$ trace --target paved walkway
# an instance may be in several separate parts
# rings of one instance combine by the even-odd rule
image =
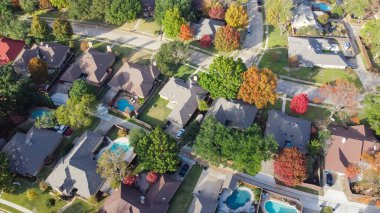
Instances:
[[[101,104],[100,104],[97,109],[95,116],[113,125],[118,125],[128,129],[134,129],[136,128],[143,129],[143,128],[137,125],[120,118],[110,114],[108,114],[108,109],[105,105]]]
[[[30,210],[18,205],[3,199],[0,199],[0,203],[11,207],[19,211],[26,213],[34,213],[31,211]]]

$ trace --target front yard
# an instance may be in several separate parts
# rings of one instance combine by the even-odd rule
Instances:
[[[65,213],[84,213],[97,212],[96,208],[88,203],[78,198],[76,198],[74,202],[67,208],[62,212]]]
[[[191,74],[193,74],[196,70],[188,66],[184,65],[183,65],[181,66],[180,66],[177,72],[174,76],[175,77],[180,78],[184,80],[187,80]]]
[[[180,186],[174,195],[170,203],[170,206],[167,213],[169,213],[187,212],[187,211],[191,203],[193,198],[192,193],[202,172],[202,167],[199,165],[194,165],[189,171],[185,178],[182,182]]]
[[[157,35],[159,31],[161,28],[161,26],[155,22],[153,18],[149,19],[141,19],[137,21],[139,22],[136,28],[136,31],[139,32],[148,34],[153,35]]]
[[[163,127],[165,124],[165,120],[170,113],[172,111],[165,106],[169,103],[169,101],[164,99],[159,96],[159,94],[155,94],[152,98],[147,104],[143,112],[141,112],[140,116],[137,118],[140,120],[151,125],[152,126],[158,126]]]
[[[288,44],[288,36],[286,32],[282,34],[281,34],[280,30],[278,26],[268,25],[268,44],[267,48],[271,48],[286,47]],[[265,42],[262,44],[265,45]]]

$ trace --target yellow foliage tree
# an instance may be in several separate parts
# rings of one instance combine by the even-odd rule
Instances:
[[[48,66],[46,62],[41,59],[37,57],[35,57],[30,60],[28,64],[28,69],[31,75],[32,80],[36,83],[38,84],[42,83],[46,81],[48,77]]]
[[[37,194],[35,190],[33,189],[28,189],[26,193],[27,198],[30,200],[32,200],[36,198],[37,196]]]
[[[247,26],[248,24],[248,14],[246,10],[241,5],[237,4],[231,4],[227,11],[225,15],[225,19],[228,25],[234,27],[239,28],[243,28]]]
[[[256,67],[250,67],[247,71],[243,73],[243,82],[238,93],[238,99],[242,99],[245,102],[255,105],[258,109],[262,109],[264,107],[269,103],[274,104],[276,99],[276,93],[277,79],[274,73],[270,69],[266,68],[260,70]]]

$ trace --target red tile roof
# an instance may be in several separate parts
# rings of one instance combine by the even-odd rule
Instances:
[[[25,43],[22,41],[13,40],[8,38],[1,38],[0,41],[0,65],[3,65],[8,63],[9,62],[14,60],[22,50],[24,47]]]

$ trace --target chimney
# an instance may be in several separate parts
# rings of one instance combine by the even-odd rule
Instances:
[[[145,198],[146,200],[145,196],[140,196],[140,202],[141,204],[145,204]]]
[[[89,49],[90,48],[94,47],[93,46],[92,42],[88,42]]]
[[[48,48],[49,48],[49,46],[46,42],[45,47]]]
[[[377,146],[375,144],[373,147],[374,152],[375,151],[377,151]]]
[[[107,45],[107,52],[112,52],[111,46]]]
[[[344,144],[345,143],[347,139],[346,138],[342,138],[342,144]]]
[[[193,79],[196,83],[198,80],[198,76],[196,75],[195,76],[194,74]]]

